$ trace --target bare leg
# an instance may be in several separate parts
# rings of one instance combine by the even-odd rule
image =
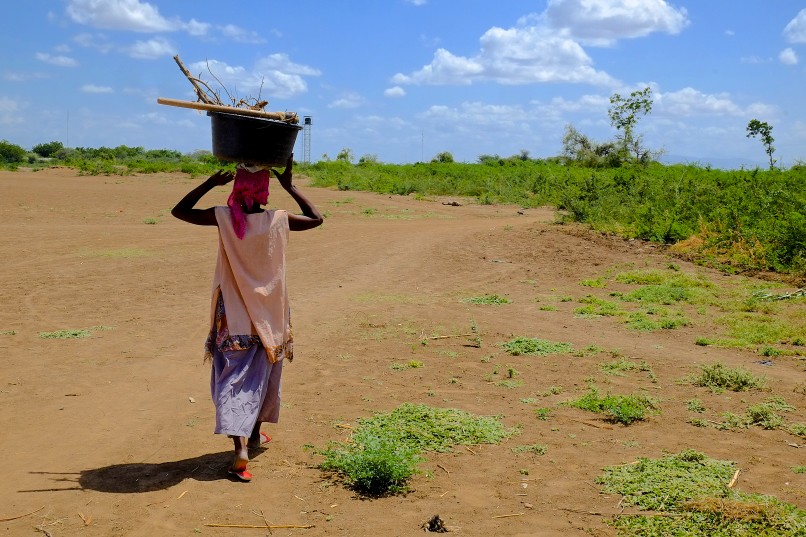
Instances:
[[[245,469],[249,460],[247,444],[247,437],[233,436],[235,456],[232,469],[236,471],[240,471]]]
[[[263,438],[261,437],[260,430],[262,423],[263,422],[257,421],[248,440],[247,447],[250,449],[255,449],[260,447],[263,442]]]

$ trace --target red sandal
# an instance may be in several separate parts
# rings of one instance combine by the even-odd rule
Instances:
[[[250,482],[254,476],[247,470],[245,466],[243,469],[239,470],[232,468],[228,469],[228,475],[241,482]]]

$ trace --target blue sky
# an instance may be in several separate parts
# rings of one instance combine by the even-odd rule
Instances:
[[[777,158],[786,167],[806,158],[806,5],[803,1],[697,0],[551,0],[529,1],[453,0],[293,0],[192,1],[142,0],[35,0],[28,2],[3,2],[0,69],[0,138],[27,147],[57,139],[72,147],[137,146],[192,151],[211,147],[209,118],[203,113],[156,104],[157,97],[194,100],[191,87],[171,58],[178,53],[190,70],[219,89],[211,71],[236,98],[261,96],[269,101],[268,110],[286,110],[312,116],[311,155],[313,162],[348,147],[356,159],[369,154],[386,163],[417,162],[449,150],[458,161],[473,162],[482,154],[515,155],[526,149],[533,158],[558,155],[565,126],[570,124],[597,141],[614,137],[607,115],[610,95],[652,87],[654,110],[636,126],[650,148],[664,150],[669,158],[724,166],[767,162],[760,140],[746,138],[746,124],[753,118],[772,124]],[[302,135],[295,153],[302,155]]]

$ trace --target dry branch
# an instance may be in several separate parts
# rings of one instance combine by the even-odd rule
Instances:
[[[221,524],[209,523],[203,525],[207,527],[226,528],[258,529],[310,529],[316,527],[313,525],[267,525],[233,524]]]
[[[9,517],[4,518],[0,518],[0,522],[6,522],[11,521],[28,516],[29,516],[38,512],[45,508],[45,506],[43,506],[33,511],[20,515]]]
[[[192,76],[177,54],[173,58],[185,76],[193,86],[198,99],[202,102],[208,104],[222,104],[220,100],[217,97],[215,102],[208,97],[208,93],[202,88],[200,84],[204,84],[209,89],[207,85],[197,78]]]

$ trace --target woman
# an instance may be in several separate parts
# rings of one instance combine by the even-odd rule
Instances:
[[[283,210],[265,210],[262,206],[268,202],[270,172],[267,168],[238,165],[236,173],[219,171],[186,195],[172,210],[172,216],[193,224],[218,227],[219,235],[218,257],[213,282],[211,313],[211,328],[206,344],[206,357],[212,360],[211,389],[216,409],[216,433],[229,435],[234,441],[235,458],[227,473],[241,481],[250,481],[253,475],[247,471],[248,451],[268,442],[271,438],[259,430],[263,422],[277,423],[279,418],[280,384],[283,362],[293,358],[293,341],[285,276],[285,250],[289,232],[311,229],[322,224],[323,218],[317,209],[292,183],[293,154],[282,174],[272,170],[282,186],[298,204],[303,214],[291,214]],[[235,179],[227,205],[200,209],[193,208],[206,193],[215,187],[225,185]]]

